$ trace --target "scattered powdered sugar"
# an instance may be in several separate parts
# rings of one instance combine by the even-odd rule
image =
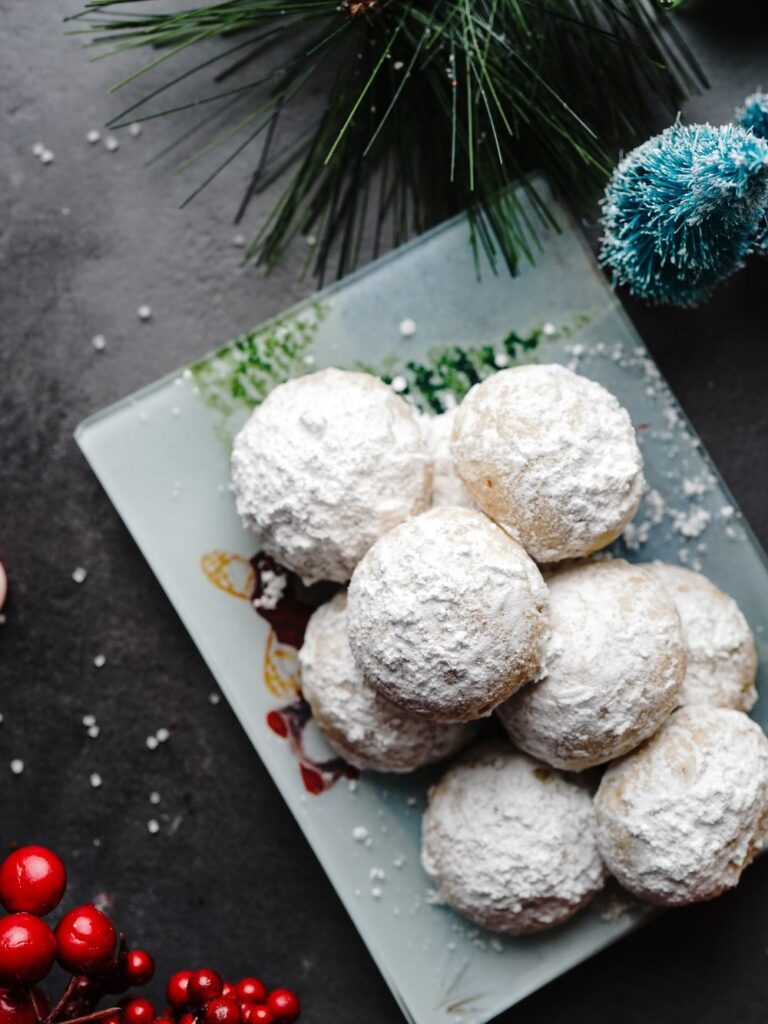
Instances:
[[[455,465],[474,500],[539,562],[547,562],[586,555],[616,539],[637,509],[644,489],[642,458],[628,413],[606,388],[557,364],[522,366],[503,370],[472,388],[458,410],[452,448]]]
[[[238,511],[266,553],[310,582],[325,578],[346,583],[360,558],[380,535],[428,505],[431,486],[431,465],[414,411],[378,379],[366,374],[328,369],[289,381],[275,388],[255,411],[235,439],[232,457],[232,475]]]
[[[302,693],[311,707],[315,723],[331,745],[351,764],[363,770],[406,772],[442,759],[456,752],[474,736],[475,728],[471,724],[448,725],[436,723],[398,707],[382,696],[366,681],[355,663],[347,638],[347,596],[343,591],[314,612],[308,624],[303,645],[299,653]]]
[[[423,415],[420,419],[427,447],[432,460],[433,468],[432,507],[453,506],[476,508],[475,504],[454,467],[451,452],[451,438],[457,407],[439,415]]]
[[[692,509],[674,513],[673,520],[674,528],[683,536],[687,538],[696,538],[700,536],[708,525],[711,519],[711,514],[706,509],[700,507]]]
[[[626,889],[643,899],[662,905],[680,905],[714,897],[737,884],[743,869],[751,862],[768,835],[768,741],[759,726],[740,711],[696,705],[679,709],[647,744],[607,769],[595,799],[600,849],[610,871]]]
[[[658,490],[652,488],[645,494],[642,506],[643,516],[639,516],[626,525],[623,535],[623,540],[629,551],[636,551],[648,541],[652,528],[663,521],[666,511],[666,503]]]
[[[551,628],[551,636],[545,652],[541,681],[525,686],[497,711],[514,742],[525,751],[561,769],[580,771],[626,753],[655,731],[678,704],[685,667],[685,652],[680,621],[673,599],[659,581],[641,567],[616,559],[584,563],[560,571],[548,578]]]
[[[735,601],[703,575],[681,567],[654,561],[646,567],[658,578],[675,602],[680,616],[687,655],[687,667],[680,698],[682,704],[707,704],[749,711],[757,700],[755,685],[758,661],[754,637],[747,621]]]
[[[352,836],[356,842],[363,843],[369,838],[368,830],[364,826],[360,826],[353,827]]]
[[[589,901],[603,885],[604,870],[597,848],[593,803],[586,787],[514,751],[501,741],[478,745],[450,768],[431,793],[422,831],[422,864],[429,875],[434,878],[445,901],[476,924],[514,935],[546,928],[566,920]]]
[[[358,565],[349,588],[348,618],[349,640],[355,660],[365,676],[385,697],[405,708],[445,722],[467,721],[485,715],[538,671],[541,648],[547,628],[547,589],[535,564],[515,541],[480,513],[460,508],[437,508],[405,522],[378,540]]]
[[[260,579],[262,591],[260,595],[253,599],[252,604],[255,609],[274,610],[284,594],[288,579],[287,574],[265,569],[260,572]]]

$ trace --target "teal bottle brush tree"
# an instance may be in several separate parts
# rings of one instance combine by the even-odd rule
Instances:
[[[615,284],[626,285],[635,296],[651,302],[688,306],[706,299],[714,287],[741,267],[748,255],[760,249],[767,237],[768,220],[768,96],[756,92],[736,115],[740,123],[717,128],[710,125],[675,125],[635,149],[619,163],[607,187],[603,202],[603,238],[600,261],[610,270]]]

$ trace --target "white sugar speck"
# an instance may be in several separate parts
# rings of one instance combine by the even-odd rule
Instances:
[[[44,149],[39,158],[43,164],[49,164],[53,162],[54,158],[54,153],[50,150]]]
[[[706,481],[699,478],[687,478],[682,481],[683,494],[688,497],[705,494],[707,487]]]
[[[395,61],[392,66],[394,70],[398,71],[403,69],[405,65],[404,66],[404,62],[400,61]]]
[[[232,238],[232,243],[235,247],[240,248],[245,248],[247,243],[244,234],[237,234]]]
[[[33,144],[31,148],[32,154],[37,157],[40,158],[45,151],[46,148],[43,143],[38,141]]]
[[[93,336],[91,340],[92,347],[97,351],[103,351],[106,346],[106,340],[104,334],[98,334]]]
[[[369,836],[368,830],[363,826],[356,826],[352,832],[353,839],[357,842],[364,842]]]
[[[556,326],[550,322],[548,322],[543,325],[542,330],[545,336],[550,337],[554,336],[557,332]]]
[[[110,152],[116,151],[119,147],[119,141],[116,137],[112,135],[108,135],[104,141],[104,145],[106,149]]]
[[[10,768],[11,772],[15,775],[20,775],[24,770],[24,764],[23,760],[19,759],[13,759],[10,763]]]
[[[427,905],[436,906],[441,906],[445,905],[445,901],[439,890],[433,888],[427,890],[424,896],[424,901]]]
[[[97,654],[93,660],[93,665],[97,668],[103,667],[106,663],[106,658],[104,654]]]
[[[77,566],[73,571],[71,575],[72,580],[79,584],[85,581],[87,574],[87,570],[81,566]]]
[[[382,868],[378,867],[372,867],[369,872],[369,879],[373,881],[382,881],[386,879],[386,873]]]
[[[393,378],[391,385],[392,389],[397,393],[403,393],[407,388],[407,379],[401,375],[398,375]]]
[[[711,516],[707,510],[702,508],[697,508],[687,514],[680,512],[674,514],[673,524],[676,531],[686,538],[697,538],[706,528],[710,522]]]
[[[97,129],[92,129],[87,132],[86,137],[88,143],[93,145],[99,142],[101,137],[100,131]]]
[[[95,739],[100,735],[100,727],[97,725],[92,725],[87,729],[87,733],[90,738]]]
[[[372,898],[376,899],[380,899],[382,895],[382,889],[377,886],[373,886],[370,891]]]
[[[154,791],[149,794],[149,802],[154,805],[158,805],[161,801],[161,797],[159,792]]]
[[[92,773],[90,776],[90,783],[93,788],[97,788],[101,787],[103,781],[101,775],[98,773]]]
[[[158,742],[163,743],[167,741],[170,737],[170,732],[166,727],[162,727],[158,729],[155,735]]]
[[[348,782],[348,786],[349,792],[354,793],[357,791],[358,785],[358,779],[350,779]]]
[[[151,735],[146,737],[146,745],[149,750],[154,750],[159,746],[159,742],[156,736]]]
[[[147,823],[147,829],[150,834],[155,834],[159,832],[160,827],[159,822],[155,819],[150,819]]]
[[[392,862],[394,867],[399,870],[403,868],[406,862],[405,857],[399,854]]]
[[[143,304],[138,307],[137,312],[138,317],[143,321],[147,321],[152,317],[152,312],[151,307],[147,304]]]
[[[128,128],[128,132],[130,136],[135,138],[139,136],[142,131],[142,127],[140,123],[135,122],[130,124]]]
[[[96,719],[94,715],[90,714],[85,714],[82,719],[82,724],[87,728],[92,726],[96,724]]]
[[[506,352],[499,351],[494,354],[493,362],[495,366],[500,369],[508,366],[509,362],[509,357]]]
[[[221,700],[221,694],[216,692],[210,693],[208,698],[210,703],[215,706],[219,704]]]
[[[399,330],[402,337],[410,337],[414,335],[416,331],[416,324],[414,320],[410,318],[404,318],[399,325]]]

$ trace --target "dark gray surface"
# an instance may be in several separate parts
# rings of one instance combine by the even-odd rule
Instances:
[[[317,1024],[397,1021],[399,1012],[305,842],[228,707],[208,702],[214,685],[199,655],[71,440],[78,420],[293,302],[312,288],[301,276],[301,251],[269,279],[241,267],[229,220],[248,168],[238,164],[185,212],[174,205],[198,179],[141,166],[167,130],[157,123],[135,140],[123,134],[116,154],[86,143],[84,134],[120,108],[105,90],[132,61],[89,64],[76,41],[62,37],[60,17],[74,8],[72,2],[4,0],[0,91],[2,106],[2,342],[0,353],[0,551],[12,583],[0,635],[0,851],[17,840],[52,844],[70,863],[72,901],[108,893],[119,923],[157,955],[163,975],[181,966],[209,964],[231,975],[256,971],[272,983],[295,985],[306,1002],[305,1020]],[[739,890],[713,904],[667,915],[524,1002],[502,1019],[519,1024],[542,1020],[597,1024],[762,1022],[768,1017],[768,860],[751,868]],[[631,306],[629,310],[764,545],[768,542],[766,265],[754,263],[704,309],[691,312],[649,311]],[[713,90],[689,106],[692,116],[721,121],[756,84],[767,85],[768,31],[759,3],[710,0],[684,16],[686,30],[713,81]],[[163,725],[173,732],[170,742],[151,753],[144,739]],[[38,138],[55,152],[54,164],[42,166],[29,151]],[[102,735],[89,740],[80,719],[96,714]],[[154,309],[151,323],[140,324],[135,309],[145,301]],[[88,568],[88,579],[79,587],[69,577],[76,564]],[[97,354],[89,342],[96,332],[107,336],[107,351]],[[266,196],[248,215],[253,228],[271,200]],[[24,758],[25,772],[14,778],[7,767],[12,757]],[[150,836],[145,823],[157,816],[162,832]],[[100,790],[88,784],[93,770],[104,776]],[[100,651],[109,659],[100,670],[91,661]],[[159,808],[149,804],[153,789],[163,796]]]

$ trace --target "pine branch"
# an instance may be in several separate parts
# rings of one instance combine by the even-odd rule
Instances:
[[[198,111],[197,118],[163,148],[163,155],[204,138],[181,162],[186,167],[221,146],[222,156],[189,198],[195,196],[238,156],[255,148],[246,192],[236,211],[239,220],[250,200],[282,177],[285,189],[248,250],[249,257],[272,269],[299,234],[316,236],[312,264],[321,278],[331,269],[344,274],[361,259],[366,227],[370,227],[374,253],[465,209],[469,211],[474,245],[496,265],[500,259],[514,270],[520,259],[534,259],[537,227],[527,222],[507,186],[531,169],[542,170],[578,209],[588,209],[606,180],[618,151],[653,129],[653,112],[660,105],[674,114],[685,96],[705,85],[703,75],[666,18],[644,0],[340,0],[223,0],[169,14],[158,10],[158,0],[118,0],[92,0],[72,22],[102,57],[150,45],[156,54],[114,86],[120,90],[144,75],[154,84],[111,121],[111,126]],[[290,113],[293,104],[309,91],[324,98],[315,124],[308,136],[297,136]],[[221,49],[159,81],[158,75],[212,37],[221,37]],[[543,222],[549,215],[533,191],[534,206]],[[211,138],[204,133],[220,120],[222,129]],[[199,82],[199,92],[189,100],[189,82]]]

